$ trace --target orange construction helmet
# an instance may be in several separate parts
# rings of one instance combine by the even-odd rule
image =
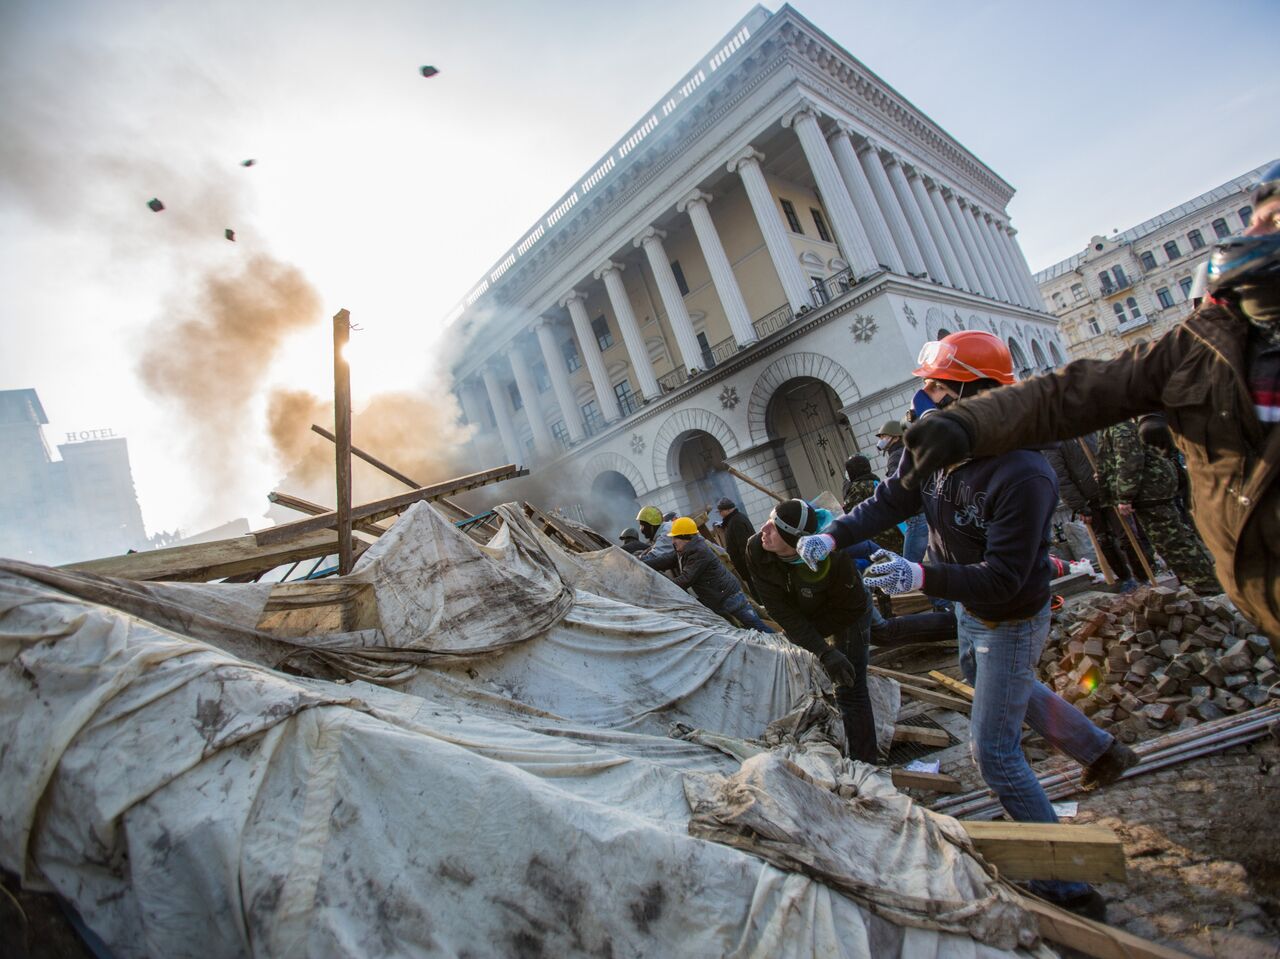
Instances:
[[[913,371],[913,376],[963,382],[990,379],[1005,385],[1015,383],[1011,353],[1006,343],[999,337],[987,332],[975,330],[953,332],[940,340],[926,342],[917,356],[918,367]]]

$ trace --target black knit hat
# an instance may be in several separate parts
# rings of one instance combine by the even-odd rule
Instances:
[[[779,503],[773,510],[770,517],[779,535],[788,546],[794,547],[801,535],[814,535],[818,530],[819,518],[816,510],[802,499],[792,499]]]
[[[735,502],[731,499],[727,497],[722,497],[716,505],[716,510],[732,510],[737,508]]]

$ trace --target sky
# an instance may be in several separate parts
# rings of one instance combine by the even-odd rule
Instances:
[[[552,204],[751,8],[747,3],[653,0],[642,3],[401,0],[160,2],[132,0],[4,0],[0,7],[0,330],[0,389],[36,388],[51,422],[46,433],[55,445],[69,432],[108,428],[127,438],[147,530],[196,530],[242,516],[262,526],[266,495],[288,472],[274,414],[284,390],[323,396],[331,391],[331,314],[344,307],[353,315],[352,382],[357,408],[379,391],[405,391],[449,415],[447,388],[436,373],[444,315]],[[1280,155],[1280,72],[1274,69],[1275,2],[1076,3],[813,0],[795,6],[1017,189],[1008,209],[1033,270],[1082,250],[1092,235],[1124,229]],[[441,70],[429,81],[418,74],[423,63]]]

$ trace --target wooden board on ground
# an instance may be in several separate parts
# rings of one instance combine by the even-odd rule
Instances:
[[[1030,896],[1021,896],[1020,904],[1036,917],[1041,937],[1046,940],[1070,947],[1096,959],[1187,959],[1187,954],[1141,938],[1115,928],[1080,917],[1066,910]]]
[[[253,534],[225,540],[148,551],[70,564],[62,568],[104,576],[144,581],[198,582],[264,572],[279,566],[336,553],[338,544],[336,530],[326,530],[312,533],[283,543],[266,546],[257,544]]]
[[[1111,829],[1103,826],[1048,823],[961,821],[961,825],[984,858],[997,867],[1005,878],[1017,881],[1037,879],[1088,882],[1124,881],[1126,874],[1123,844]]]
[[[944,774],[913,771],[895,768],[891,770],[892,782],[897,789],[909,788],[948,793],[958,793],[964,790],[960,781],[951,776]]]
[[[960,712],[969,712],[971,708],[971,703],[959,697],[910,684],[904,683],[900,684],[901,693],[935,706],[940,706]]]
[[[602,548],[574,529],[569,524],[558,521],[558,518],[545,513],[526,501],[523,505],[524,512],[539,525],[544,533],[560,541],[574,552],[592,552]]]
[[[949,676],[939,670],[931,670],[928,674],[930,678],[934,679],[947,690],[972,703],[974,696],[974,691],[973,687],[962,681]]]
[[[893,742],[907,742],[936,747],[945,747],[951,744],[951,738],[945,730],[932,728],[906,725],[896,725],[894,729]]]
[[[892,612],[894,616],[933,611],[932,599],[919,591],[913,591],[892,596],[891,601]]]

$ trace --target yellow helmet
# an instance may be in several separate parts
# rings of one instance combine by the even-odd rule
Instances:
[[[645,506],[639,512],[635,520],[655,527],[661,526],[663,522],[662,514],[658,508],[653,506]]]
[[[687,517],[679,517],[673,521],[670,532],[670,536],[690,536],[697,535],[698,531],[697,526],[691,518]]]

